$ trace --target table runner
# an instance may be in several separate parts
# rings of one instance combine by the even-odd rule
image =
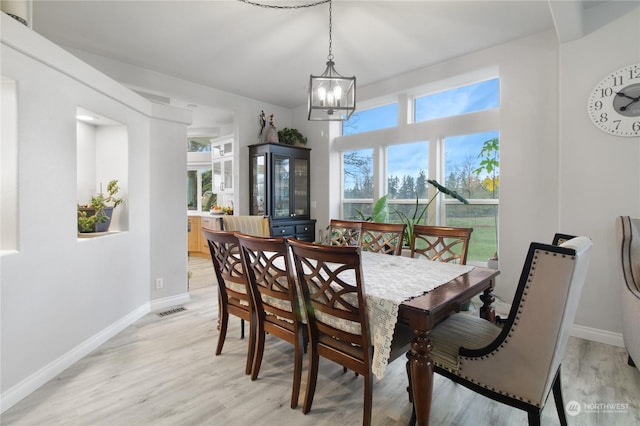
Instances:
[[[367,252],[362,252],[362,267],[369,322],[370,334],[374,348],[372,364],[372,370],[377,378],[382,379],[388,363],[393,335],[397,321],[399,306],[403,301],[420,296],[472,270],[473,266],[430,261],[425,259],[417,259],[401,256],[396,256]]]

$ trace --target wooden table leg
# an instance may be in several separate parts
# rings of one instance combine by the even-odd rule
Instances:
[[[493,295],[493,285],[484,291],[482,295],[480,295],[480,299],[483,301],[483,305],[480,309],[480,317],[489,321],[495,324],[495,308],[491,305],[495,302],[495,298]]]
[[[432,348],[432,345],[429,336],[429,331],[424,331],[414,330],[415,336],[412,342],[411,357],[409,361],[411,374],[411,383],[416,421],[418,426],[428,426],[430,413],[433,385],[433,364],[429,354]]]

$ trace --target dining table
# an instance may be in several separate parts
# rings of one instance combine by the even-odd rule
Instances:
[[[463,304],[479,294],[482,305],[479,310],[479,316],[495,323],[495,311],[492,305],[495,300],[493,293],[498,270],[477,266],[438,262],[424,259],[367,252],[361,253],[364,292],[366,296],[370,331],[374,348],[372,371],[378,378],[382,378],[388,361],[396,324],[400,323],[410,328],[413,334],[407,358],[410,379],[409,398],[413,403],[416,423],[420,426],[429,424],[433,386],[433,362],[429,355],[432,348],[430,333],[434,327],[453,313],[458,312]]]

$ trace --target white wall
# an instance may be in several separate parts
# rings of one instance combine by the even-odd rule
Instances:
[[[249,196],[248,192],[249,182],[249,152],[247,146],[258,142],[259,116],[262,110],[267,116],[274,114],[275,123],[278,128],[291,127],[291,110],[277,106],[194,83],[156,72],[116,61],[88,52],[71,48],[67,48],[70,52],[131,89],[167,97],[171,99],[203,106],[233,111],[235,118],[232,130],[237,148],[234,152],[234,205],[236,214],[249,214]],[[195,121],[200,113],[194,115],[193,127],[198,128],[202,126]]]
[[[0,258],[0,328],[0,383],[2,410],[6,409],[119,331],[149,311],[153,292],[151,281],[162,255],[151,251],[150,232],[155,223],[150,197],[168,188],[164,195],[166,200],[182,200],[186,191],[181,173],[179,189],[150,172],[152,143],[162,148],[152,152],[158,162],[164,161],[162,151],[177,139],[183,148],[189,114],[169,108],[158,111],[145,99],[128,90],[4,14],[0,14],[2,29],[0,74],[17,82],[17,135],[18,139],[17,178],[12,184],[18,189],[18,249],[11,252],[3,251]],[[98,238],[78,238],[76,218],[77,188],[77,133],[76,110],[79,105],[120,122],[128,129],[128,187],[127,202],[129,224],[126,232]],[[160,233],[153,243],[160,247],[181,247],[186,252],[186,218],[184,212],[163,217],[162,228],[176,231]],[[175,266],[174,274],[182,278],[166,290],[171,300],[186,300],[186,258],[183,263]],[[176,153],[168,150],[167,159]]]
[[[560,193],[559,212],[561,229],[568,233],[589,235],[593,240],[594,245],[588,279],[585,285],[575,323],[583,326],[617,333],[621,331],[620,299],[621,281],[619,276],[614,221],[617,216],[624,215],[640,218],[640,137],[618,137],[605,133],[592,124],[587,113],[587,99],[592,90],[606,75],[624,66],[640,63],[640,7],[577,40],[563,44],[560,50],[560,166],[559,181]],[[586,19],[604,15],[600,9],[594,8]],[[588,337],[589,329],[584,331]]]

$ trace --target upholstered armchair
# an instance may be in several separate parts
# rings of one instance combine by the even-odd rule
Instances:
[[[548,396],[552,389],[560,424],[567,425],[561,389],[560,367],[585,279],[592,242],[587,237],[578,237],[563,243],[559,246],[537,243],[531,243],[522,271],[513,304],[505,324],[501,327],[472,315],[458,313],[451,316],[433,329],[431,334],[434,371],[472,390],[502,403],[527,411],[530,425],[540,425],[540,416]]]
[[[628,216],[624,216],[616,218],[616,228],[620,266],[622,281],[622,327],[624,344],[628,352],[628,364],[640,368],[640,219],[633,219]]]

